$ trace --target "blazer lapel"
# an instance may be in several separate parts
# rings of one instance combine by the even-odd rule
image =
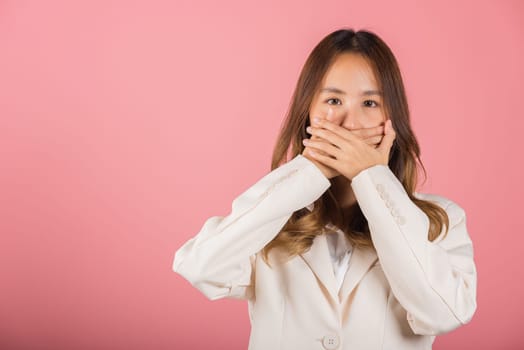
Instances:
[[[333,267],[329,253],[327,242],[325,234],[315,236],[312,246],[308,251],[302,254],[300,254],[307,264],[327,290],[330,295],[334,300],[338,300],[337,286],[333,269]]]
[[[346,299],[370,268],[377,259],[377,255],[374,249],[370,248],[362,248],[358,249],[353,249],[350,259],[349,267],[346,274],[339,293],[339,301],[341,302]]]
[[[338,301],[339,303],[347,298],[369,269],[377,259],[377,255],[374,249],[370,248],[354,249],[351,254],[349,266],[341,287],[339,292],[337,289],[337,285],[329,252],[327,240],[325,234],[316,236],[310,249],[301,256],[327,290],[333,299]],[[313,202],[305,208],[311,211],[314,207]],[[327,227],[335,227],[328,223]]]

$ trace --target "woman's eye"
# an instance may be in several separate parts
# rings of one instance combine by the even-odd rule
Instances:
[[[335,105],[336,103],[336,105],[340,105],[341,104],[341,100],[337,98],[331,98],[326,101],[329,104],[333,104],[333,103],[330,102],[332,101],[336,101]]]
[[[377,107],[378,105],[378,103],[372,100],[367,100],[363,103],[367,106],[370,107]],[[371,105],[369,104],[370,102],[371,104]]]

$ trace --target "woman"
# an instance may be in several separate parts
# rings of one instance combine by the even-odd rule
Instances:
[[[373,32],[342,29],[329,34],[312,51],[301,72],[286,119],[274,150],[271,171],[234,200],[231,213],[226,217],[216,216],[207,219],[199,233],[184,244],[175,254],[173,268],[211,300],[228,297],[247,299],[251,323],[249,350],[378,349],[431,349],[435,336],[454,329],[470,321],[476,309],[476,273],[472,243],[466,229],[465,212],[458,204],[443,196],[416,192],[417,166],[421,166],[419,146],[410,125],[408,106],[400,72],[395,57],[385,43]]]

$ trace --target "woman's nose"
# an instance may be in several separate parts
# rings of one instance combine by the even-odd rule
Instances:
[[[354,129],[363,127],[359,117],[357,113],[347,110],[339,110],[335,112],[331,107],[328,111],[326,118],[332,122],[344,127],[348,129]]]

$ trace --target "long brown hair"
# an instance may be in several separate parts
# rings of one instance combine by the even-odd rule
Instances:
[[[301,141],[309,136],[305,130],[309,123],[309,111],[315,94],[325,74],[338,55],[342,53],[353,52],[362,55],[372,67],[380,88],[383,92],[383,105],[396,133],[395,140],[391,149],[388,166],[401,182],[411,200],[428,216],[430,224],[428,238],[431,242],[438,237],[445,224],[447,233],[449,219],[444,209],[432,202],[414,197],[417,183],[417,169],[420,165],[426,177],[426,172],[421,160],[419,145],[410,125],[410,116],[405,91],[398,64],[392,52],[385,42],[374,33],[366,30],[339,29],[329,34],[317,44],[305,62],[296,85],[288,111],[280,132],[273,152],[271,168],[273,170],[303,152],[304,147]],[[306,208],[294,212],[276,237],[263,248],[263,257],[267,262],[270,249],[281,247],[289,257],[302,253],[309,249],[315,237],[326,232],[326,224],[331,223],[342,230],[352,245],[356,247],[373,247],[367,221],[357,203],[346,209],[342,210],[331,187],[315,202],[312,211]]]

